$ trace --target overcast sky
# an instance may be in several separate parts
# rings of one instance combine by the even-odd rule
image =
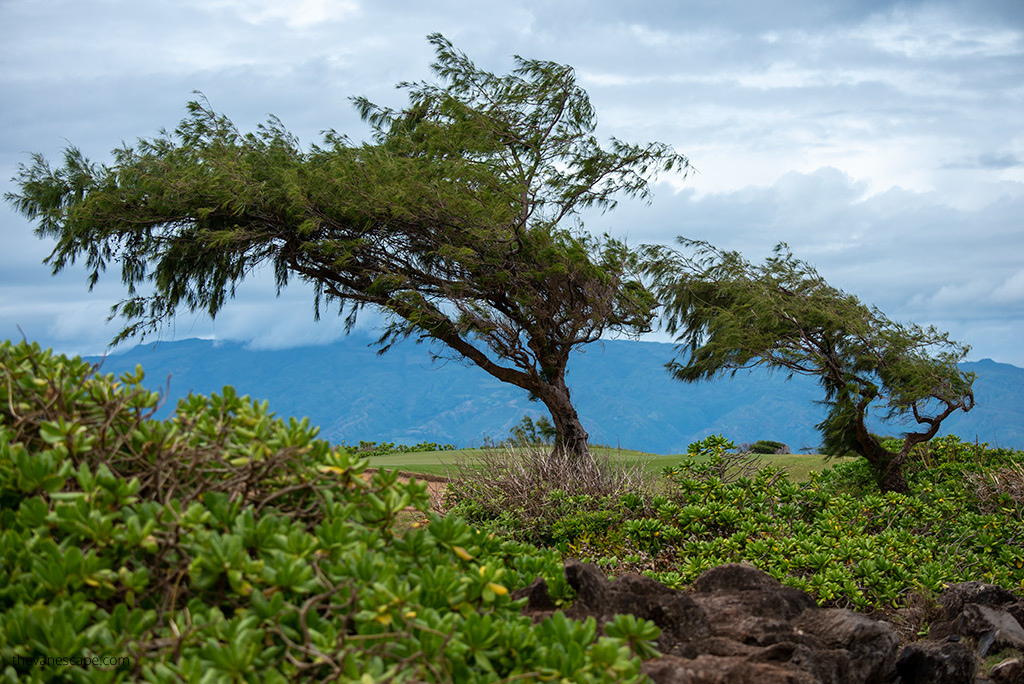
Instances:
[[[110,149],[176,125],[197,90],[245,131],[274,113],[306,144],[316,142],[327,127],[360,140],[367,132],[347,98],[356,94],[396,107],[405,99],[394,83],[428,78],[432,51],[425,36],[440,31],[482,67],[505,74],[514,54],[571,64],[599,114],[599,136],[670,143],[700,171],[683,182],[663,178],[650,205],[624,202],[616,212],[587,218],[587,229],[643,242],[671,242],[676,235],[706,240],[759,262],[782,240],[830,281],[898,320],[934,325],[974,348],[970,358],[1024,364],[1024,2],[988,0],[906,2],[738,1],[593,2],[288,0],[0,0],[0,191],[11,192],[17,167],[37,151],[57,161],[69,142],[97,161],[108,161]],[[82,268],[54,277],[41,262],[53,246],[34,237],[30,223],[5,203],[0,211],[0,338],[26,336],[61,352],[100,353],[119,328],[103,321],[123,292],[116,270],[89,293]],[[332,341],[344,333],[339,320],[313,322],[310,292],[292,286],[278,299],[266,277],[244,287],[216,320],[180,318],[162,339],[196,337],[247,340],[259,348]]]

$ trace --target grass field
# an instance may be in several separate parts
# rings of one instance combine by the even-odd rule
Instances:
[[[454,471],[457,464],[471,465],[482,454],[483,448],[449,451],[419,452],[402,453],[370,457],[370,467],[401,470],[413,473],[422,473],[442,476]],[[844,459],[825,460],[824,456],[813,454],[791,454],[763,456],[764,463],[786,469],[791,480],[798,481],[808,480],[811,470],[819,472]],[[615,458],[644,462],[647,469],[653,474],[659,473],[663,467],[678,465],[683,455],[656,455],[635,451],[601,447],[593,447],[600,453],[608,454]]]

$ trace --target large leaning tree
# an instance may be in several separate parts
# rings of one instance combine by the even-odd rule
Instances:
[[[570,350],[610,334],[639,334],[649,329],[658,304],[634,272],[634,252],[619,240],[592,237],[582,229],[581,209],[612,209],[620,197],[646,197],[659,171],[689,171],[688,160],[663,144],[633,145],[613,138],[603,146],[594,135],[597,117],[570,66],[516,57],[516,69],[504,76],[483,71],[437,33],[428,37],[436,50],[435,81],[399,84],[408,94],[408,105],[397,111],[353,98],[372,135],[360,144],[329,130],[321,143],[305,151],[276,118],[245,134],[202,101],[188,103],[188,115],[175,130],[114,150],[112,164],[95,165],[70,146],[57,169],[37,154],[15,179],[21,190],[6,197],[36,225],[36,235],[57,240],[47,262],[56,274],[79,260],[88,268],[90,288],[110,265],[118,264],[128,294],[112,309],[126,324],[114,342],[156,331],[181,309],[216,316],[243,280],[265,265],[273,266],[279,291],[294,277],[314,286],[314,316],[328,305],[351,327],[364,306],[384,312],[386,323],[378,343],[383,350],[409,336],[440,344],[438,348],[530,393],[549,409],[557,434],[554,447],[587,458],[587,436],[573,405],[565,378]]]
[[[650,248],[657,291],[666,305],[666,325],[680,343],[678,357],[667,365],[673,376],[689,383],[758,366],[817,378],[824,391],[827,416],[818,426],[826,455],[858,454],[870,462],[882,491],[907,492],[903,466],[913,447],[936,436],[942,422],[956,411],[969,411],[974,407],[973,376],[957,367],[969,350],[935,329],[893,322],[876,308],[868,308],[855,297],[831,286],[807,263],[795,258],[785,245],[779,245],[772,256],[760,265],[748,263],[738,253],[720,251],[706,243],[680,239],[686,254],[665,248]],[[877,408],[881,417],[905,429],[899,449],[891,452],[868,427],[869,412]]]

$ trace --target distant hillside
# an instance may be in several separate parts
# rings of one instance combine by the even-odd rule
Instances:
[[[529,400],[523,391],[497,381],[475,367],[466,367],[454,362],[430,364],[426,346],[404,342],[380,357],[364,337],[353,336],[330,345],[267,351],[247,349],[239,343],[192,340],[144,345],[104,360],[101,372],[118,374],[141,363],[147,374],[146,386],[163,391],[170,375],[170,398],[160,415],[170,415],[178,399],[191,391],[208,394],[231,384],[241,393],[268,400],[272,410],[283,416],[307,416],[322,429],[321,436],[335,442],[367,440],[412,443],[431,441],[466,446],[479,445],[486,436],[504,437],[524,414],[544,415],[544,406]],[[663,454],[684,452],[690,442],[718,432],[739,443],[771,438],[789,444],[793,450],[816,447],[820,439],[813,426],[822,419],[821,392],[811,379],[755,371],[708,383],[688,385],[672,380],[663,368],[675,349],[671,344],[609,340],[589,346],[570,361],[569,378],[577,408],[593,442]],[[946,420],[944,432],[1001,446],[1024,447],[1024,369],[987,360],[963,365],[978,375],[975,385],[978,406],[973,412]]]

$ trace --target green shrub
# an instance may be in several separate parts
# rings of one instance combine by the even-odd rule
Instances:
[[[482,441],[483,448],[492,450],[549,447],[554,443],[557,431],[548,417],[542,416],[535,421],[531,416],[526,415],[514,426],[510,429],[507,436],[500,440],[490,436],[485,436]]]
[[[910,478],[912,493],[878,495],[871,466],[862,460],[841,464],[799,486],[766,471],[728,483],[709,473],[708,464],[683,464],[669,473],[674,486],[671,505],[659,508],[659,536],[664,539],[669,528],[678,530],[671,544],[662,543],[662,564],[648,573],[656,577],[672,572],[674,581],[692,581],[704,568],[726,562],[749,562],[789,584],[813,592],[823,604],[888,610],[905,604],[911,592],[930,594],[940,591],[946,583],[980,580],[1019,590],[1024,589],[1024,554],[1018,541],[1024,539],[1019,504],[1008,491],[993,496],[990,489],[968,486],[970,472],[989,473],[994,465],[1021,459],[1021,455],[1001,450],[973,453],[969,460],[949,461],[915,471]]]
[[[552,445],[558,433],[548,418],[544,415],[535,421],[528,415],[523,417],[519,423],[511,429],[506,442],[509,446],[518,447],[529,447],[548,446]]]
[[[532,535],[536,541],[556,546],[562,553],[595,563],[610,573],[641,572],[675,587],[685,586],[710,567],[729,562],[746,562],[764,570],[783,582],[811,592],[822,604],[872,610],[894,610],[920,598],[933,596],[949,583],[981,580],[1019,591],[1024,590],[1024,520],[1020,453],[971,445],[965,448],[954,437],[936,441],[937,453],[950,454],[948,461],[934,455],[930,468],[922,458],[908,477],[911,494],[879,494],[871,465],[862,459],[836,465],[801,485],[787,480],[780,471],[737,460],[732,443],[718,435],[691,444],[686,458],[677,466],[663,469],[661,492],[624,492],[592,496],[553,491],[535,511],[526,507],[489,517],[476,508],[478,523],[511,535]],[[472,512],[471,499],[459,505]]]
[[[662,476],[670,479],[684,471],[692,477],[701,478],[716,478],[724,482],[731,482],[752,476],[768,467],[756,453],[736,449],[736,444],[720,435],[711,435],[702,440],[690,444],[686,455],[678,467],[668,467],[662,470]],[[777,476],[781,476],[780,470]]]
[[[785,444],[781,442],[769,440],[760,440],[750,445],[750,451],[754,453],[767,455],[780,454],[786,454],[790,453],[789,447]]]
[[[450,444],[440,444],[433,442],[423,442],[413,445],[397,444],[390,442],[378,443],[374,441],[366,441],[360,440],[357,446],[351,447],[342,442],[339,447],[354,451],[363,457],[369,457],[397,454],[421,452],[454,451],[456,446]]]
[[[599,639],[593,621],[579,623],[559,616],[535,626],[519,612],[508,591],[545,576],[557,600],[568,598],[559,554],[480,533],[458,517],[434,517],[398,535],[393,524],[409,506],[425,512],[429,499],[423,483],[399,483],[395,472],[366,473],[368,460],[318,440],[306,421],[284,420],[227,387],[222,395],[186,397],[168,422],[150,420],[159,397],[141,387],[142,370],[121,377],[95,376],[87,362],[53,355],[35,345],[4,343],[0,351],[0,504],[0,652],[6,681],[292,681],[296,680],[489,682],[519,676],[609,682],[638,680],[639,654],[649,656],[656,629],[642,621],[624,622]]]

